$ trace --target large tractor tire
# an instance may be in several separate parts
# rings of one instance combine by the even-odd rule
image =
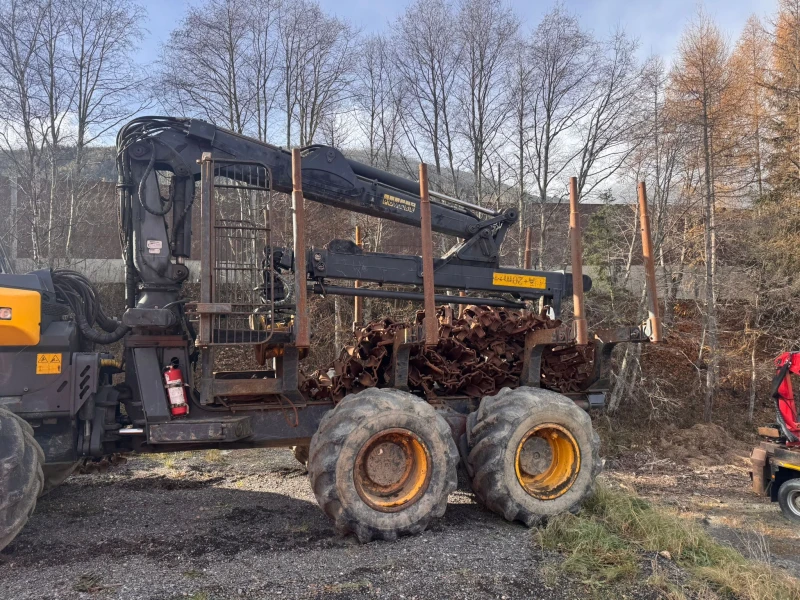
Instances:
[[[472,478],[472,488],[480,502],[486,507],[510,521],[520,521],[530,527],[560,513],[577,510],[585,497],[591,493],[596,478],[602,467],[599,451],[599,438],[593,429],[588,414],[567,397],[549,390],[523,387],[515,389],[505,389],[495,396],[483,398],[479,410],[468,417],[465,443],[468,450],[467,469]]]
[[[375,539],[393,540],[402,535],[418,534],[427,527],[431,519],[443,516],[447,506],[448,495],[456,489],[458,453],[450,428],[432,406],[410,394],[396,390],[371,388],[346,397],[324,417],[311,442],[308,466],[312,488],[323,512],[331,518],[340,534],[354,533],[362,544]]]
[[[8,410],[0,408],[0,551],[9,544],[22,529],[35,508],[37,499],[43,489],[44,479],[42,468],[44,461],[44,453],[33,436],[33,430],[27,422]]]
[[[63,463],[47,464],[43,465],[44,485],[41,495],[45,495],[63,483],[77,468],[81,462],[70,462],[68,463]]]

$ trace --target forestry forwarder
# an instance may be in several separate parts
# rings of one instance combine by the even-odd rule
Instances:
[[[441,517],[455,485],[458,460],[463,461],[478,499],[497,514],[529,524],[577,506],[590,489],[599,470],[598,439],[585,408],[602,405],[613,345],[658,338],[657,315],[646,325],[595,334],[592,376],[571,398],[541,387],[541,355],[546,348],[588,343],[585,327],[542,329],[526,333],[519,386],[485,397],[419,397],[409,392],[409,351],[422,340],[429,351],[437,342],[437,321],[426,318],[425,338],[416,327],[395,336],[387,380],[339,400],[318,400],[301,391],[299,361],[309,349],[306,292],[425,300],[426,314],[434,315],[434,301],[520,309],[540,297],[558,315],[562,299],[574,291],[577,318],[582,316],[582,293],[592,282],[581,275],[579,235],[573,235],[573,275],[499,267],[500,245],[518,217],[513,209],[497,212],[431,192],[429,201],[423,164],[419,183],[349,160],[334,148],[316,145],[291,152],[193,119],[142,117],[122,127],[117,139],[118,191],[127,306],[119,322],[107,316],[91,283],[77,273],[57,270],[0,276],[0,550],[16,536],[34,509],[38,496],[66,478],[79,460],[122,452],[163,452],[213,448],[296,447],[298,455],[306,452],[311,484],[321,507],[341,532],[353,532],[362,542],[421,532],[433,517]],[[421,228],[422,256],[369,253],[349,241],[335,240],[322,248],[305,247],[304,199]],[[293,248],[274,247],[270,235],[271,193],[292,194]],[[192,211],[200,210],[199,297],[189,297]],[[216,368],[220,356],[238,349],[254,349],[254,369],[227,372]],[[431,230],[458,239],[442,258],[432,258]],[[93,347],[123,340],[122,360]],[[412,291],[363,288],[364,282],[413,286]],[[470,291],[471,297],[434,295],[434,285],[441,290]],[[331,285],[331,280],[359,280],[362,288]],[[163,198],[158,175],[169,180],[169,193]],[[573,185],[573,220],[578,205]]]

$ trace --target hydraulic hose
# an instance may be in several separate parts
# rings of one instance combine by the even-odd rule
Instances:
[[[122,338],[131,329],[121,323],[107,316],[101,306],[98,291],[88,279],[78,272],[66,269],[57,269],[52,271],[52,277],[57,299],[69,305],[75,317],[76,323],[82,335],[91,341],[100,344],[111,344]],[[94,328],[95,323],[106,332],[102,333]]]
[[[156,154],[154,141],[150,140],[151,156],[143,175],[139,183],[138,192],[138,196],[139,202],[143,209],[154,216],[164,216],[168,214],[172,208],[173,200],[172,193],[166,201],[161,197],[160,193],[158,193],[159,200],[162,206],[161,211],[150,208],[147,203],[145,196],[145,184],[154,167]]]

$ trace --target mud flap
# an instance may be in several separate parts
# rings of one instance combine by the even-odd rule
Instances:
[[[752,467],[750,474],[752,482],[753,491],[759,495],[765,495],[770,480],[770,476],[768,466],[767,452],[762,448],[754,448],[750,455],[750,459]]]

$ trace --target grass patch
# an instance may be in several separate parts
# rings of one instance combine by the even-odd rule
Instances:
[[[98,574],[92,573],[85,573],[80,575],[73,585],[73,590],[82,593],[94,594],[100,592],[113,588],[121,587],[119,584],[109,584],[103,583],[102,579]]]
[[[151,462],[155,463],[160,466],[170,469],[176,469],[179,467],[178,462],[189,460],[201,451],[176,451],[178,452],[158,453],[141,453],[138,457]],[[220,460],[223,458],[220,454]],[[213,450],[208,452],[213,452]]]
[[[205,576],[205,575],[206,574],[201,571],[193,569],[189,569],[191,570],[184,571],[183,574],[186,577],[193,579],[201,578]]]
[[[635,578],[639,573],[642,553],[665,552],[692,576],[696,585],[703,587],[707,586],[724,595],[750,600],[792,600],[800,597],[800,581],[768,565],[746,559],[734,549],[716,542],[700,525],[653,506],[638,497],[600,485],[593,496],[585,503],[579,515],[564,514],[550,520],[545,528],[538,533],[542,547],[559,551],[567,556],[558,569],[591,582],[609,582]]]
[[[369,590],[373,587],[369,581],[357,581],[353,582],[337,583],[324,586],[324,592],[335,594],[350,593],[356,593]]]
[[[223,462],[225,458],[221,450],[217,449],[210,449],[205,452],[204,459],[208,462],[216,463]]]

